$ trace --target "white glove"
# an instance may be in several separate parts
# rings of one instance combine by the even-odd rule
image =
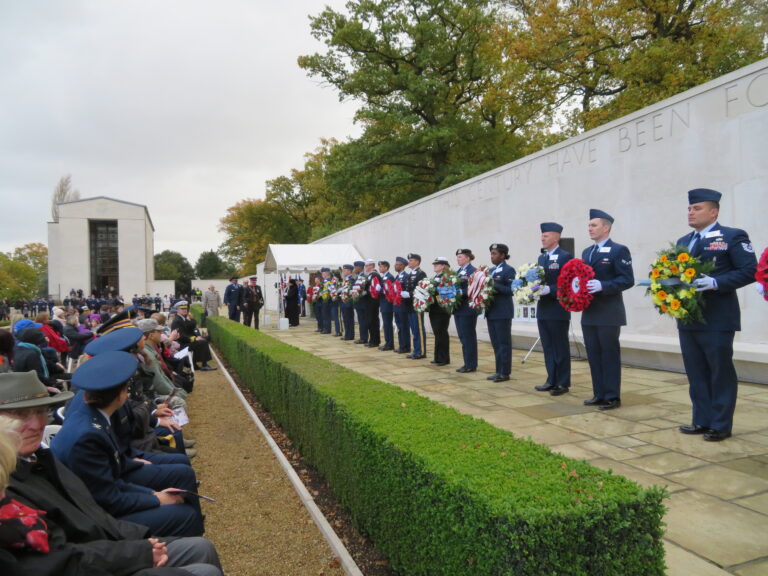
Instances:
[[[696,288],[697,292],[709,290],[717,290],[717,284],[715,279],[704,274],[701,278],[694,280],[693,284]]]
[[[550,288],[548,285],[544,285],[539,292],[542,296],[550,294]]]
[[[760,282],[756,283],[756,290],[760,295],[764,295],[765,291],[765,289],[764,287]]]
[[[401,298],[410,298],[410,293],[407,291],[401,291]]]
[[[600,281],[598,280],[592,279],[594,280],[589,280],[587,283],[587,288],[589,293],[593,294],[602,291],[602,285]]]

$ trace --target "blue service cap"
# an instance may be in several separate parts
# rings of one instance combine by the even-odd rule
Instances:
[[[330,273],[330,271],[331,271],[329,267],[322,267],[320,270],[321,273],[325,272],[326,273]]]
[[[693,189],[688,192],[689,205],[701,202],[720,202],[722,195],[721,193],[714,190],[703,188]]]
[[[139,328],[133,327],[126,327],[111,332],[95,339],[86,345],[84,352],[88,355],[95,356],[112,351],[126,351],[135,345],[141,338],[143,333]]]
[[[408,263],[407,259],[399,256],[397,257],[396,257],[395,261],[401,263],[405,265],[409,264]]]
[[[13,326],[13,334],[16,335],[20,334],[24,330],[30,328],[41,328],[42,324],[34,322],[29,319],[21,319],[16,322]]]
[[[79,389],[93,391],[106,390],[123,384],[129,380],[135,373],[139,362],[136,357],[126,352],[118,351],[108,351],[89,360],[77,368],[72,377],[72,385]]]
[[[541,233],[550,232],[554,232],[561,233],[563,229],[563,226],[557,223],[553,222],[542,222],[540,226]]]
[[[601,210],[597,209],[590,209],[589,214],[589,219],[591,220],[596,218],[600,218],[605,219],[612,223],[614,222],[614,218],[605,212]]]
[[[350,270],[350,271],[354,269],[353,265],[349,264],[345,264],[341,267],[345,270]]]
[[[355,267],[364,267],[365,264],[364,261],[363,261],[357,260],[359,261],[354,261],[353,263]]]

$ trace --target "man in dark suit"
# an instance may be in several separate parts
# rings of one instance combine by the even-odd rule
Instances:
[[[512,285],[516,274],[515,269],[505,262],[509,259],[509,249],[506,244],[496,243],[489,247],[492,266],[488,271],[493,281],[494,292],[492,304],[486,312],[486,319],[489,335],[495,355],[495,373],[486,379],[496,382],[509,381],[511,372],[512,346],[511,325],[514,314],[514,309]]]
[[[390,265],[388,261],[383,260],[378,262],[379,273],[381,278],[382,289],[379,298],[379,307],[381,315],[382,325],[382,330],[384,334],[384,343],[378,350],[387,351],[394,350],[394,308],[393,304],[394,298],[394,277],[390,271]]]
[[[426,333],[424,327],[424,313],[413,309],[413,294],[420,281],[426,277],[426,273],[420,269],[421,255],[414,253],[407,254],[408,265],[410,269],[403,285],[401,294],[402,304],[408,312],[408,323],[412,336],[413,344],[412,353],[405,356],[410,359],[421,359],[426,358]]]
[[[253,319],[254,329],[259,330],[259,318],[260,310],[264,304],[263,294],[261,288],[257,283],[257,276],[249,277],[250,285],[244,285],[242,289],[243,293],[242,303],[243,317],[244,315],[243,324],[250,327]]]
[[[411,336],[408,315],[408,308],[404,305],[402,291],[408,276],[406,269],[408,262],[405,258],[397,256],[395,262],[395,277],[393,285],[394,301],[393,310],[395,323],[397,327],[398,335],[398,346],[394,348],[394,352],[399,354],[404,353],[408,354],[411,350]]]
[[[351,290],[356,278],[352,275],[353,267],[351,264],[344,264],[342,268],[342,284],[340,289],[341,297],[340,311],[343,325],[343,340],[355,340],[355,332],[354,311]]]
[[[590,368],[593,390],[593,398],[584,401],[584,405],[597,407],[601,410],[615,409],[621,406],[621,366],[619,341],[621,326],[626,325],[626,313],[621,292],[635,285],[630,250],[625,246],[614,242],[609,238],[614,218],[601,210],[591,209],[589,215],[588,233],[594,244],[583,251],[582,259],[594,269],[595,278],[587,283],[587,289],[594,297],[588,308],[582,312],[582,330]]]
[[[471,263],[475,257],[471,250],[466,248],[456,250],[456,256],[458,267],[457,274],[460,280],[460,287],[462,295],[461,303],[453,312],[455,326],[462,346],[463,360],[463,365],[455,371],[461,373],[476,372],[478,361],[476,328],[477,320],[477,311],[469,306],[468,295],[469,282],[476,269]]]
[[[175,539],[169,542],[153,538],[150,530],[145,526],[115,519],[99,506],[81,480],[53,456],[50,450],[41,446],[49,409],[69,399],[73,393],[65,391],[51,398],[42,384],[32,372],[0,374],[0,414],[17,420],[22,441],[17,450],[18,456],[16,470],[10,475],[7,495],[37,510],[43,511],[49,534],[50,553],[42,554],[28,550],[0,551],[0,565],[9,569],[8,575],[72,576],[88,573],[118,573],[128,575],[141,571],[142,576],[188,576],[188,572],[179,567],[195,565],[194,575],[221,576],[221,570],[215,548],[207,539],[196,537]],[[166,567],[158,567],[162,558]]]
[[[747,233],[743,230],[722,226],[717,222],[721,193],[707,189],[689,190],[688,223],[694,231],[679,239],[676,245],[687,247],[690,255],[704,262],[714,262],[714,268],[709,274],[694,280],[695,289],[704,293],[702,310],[705,322],[684,324],[678,321],[679,338],[692,402],[692,424],[681,426],[680,431],[685,434],[701,434],[706,441],[721,441],[731,436],[737,396],[737,376],[733,361],[733,342],[736,331],[740,330],[740,310],[736,290],[753,282],[757,265],[755,253]]]
[[[380,295],[382,291],[381,277],[379,273],[376,269],[376,262],[372,259],[367,259],[365,262],[364,272],[366,276],[366,294],[363,298],[365,305],[366,321],[368,333],[368,339],[367,346],[373,348],[378,348],[380,344],[380,332],[379,307]]]
[[[534,388],[540,391],[549,391],[551,395],[558,396],[568,392],[571,384],[570,349],[568,335],[571,314],[561,306],[557,298],[557,283],[562,267],[573,258],[572,254],[562,249],[559,245],[560,238],[563,227],[559,224],[552,222],[545,222],[540,225],[542,249],[537,264],[545,269],[545,285],[542,287],[537,305],[537,321],[547,372],[547,382]]]
[[[367,313],[364,296],[367,292],[367,277],[363,270],[366,264],[362,261],[353,261],[354,267],[353,273],[355,276],[355,281],[353,287],[353,307],[357,315],[359,338],[353,342],[356,344],[367,344],[369,339],[367,317]]]
[[[226,287],[223,300],[223,303],[228,306],[229,319],[240,323],[240,316],[242,305],[243,294],[242,293],[242,288],[238,283],[238,278],[233,276],[230,280],[230,284]]]

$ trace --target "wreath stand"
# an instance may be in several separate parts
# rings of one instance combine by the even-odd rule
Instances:
[[[580,350],[578,338],[577,337],[573,326],[572,321],[569,321],[570,332],[572,336],[572,340],[575,345],[576,349],[576,358],[580,360],[582,359],[582,355]],[[532,345],[527,352],[521,362],[521,364],[525,364],[531,354],[536,346],[541,341],[540,337],[537,337],[536,341]],[[569,338],[569,345],[571,341]]]

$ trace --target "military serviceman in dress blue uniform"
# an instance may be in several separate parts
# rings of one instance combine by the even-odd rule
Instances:
[[[619,336],[622,325],[626,325],[626,313],[621,292],[635,285],[630,251],[627,247],[614,242],[609,238],[614,220],[611,216],[601,210],[591,209],[589,215],[588,233],[594,244],[583,251],[582,259],[594,269],[595,278],[587,283],[587,289],[594,297],[591,303],[582,313],[582,330],[593,384],[593,398],[584,401],[584,405],[596,406],[601,410],[608,410],[620,407],[621,369]]]
[[[747,233],[739,229],[722,226],[717,222],[721,193],[707,189],[689,190],[688,223],[694,231],[679,239],[677,245],[686,247],[692,256],[704,262],[714,262],[714,268],[709,274],[694,280],[697,291],[702,291],[704,298],[703,312],[704,322],[684,324],[678,321],[679,338],[692,402],[692,424],[681,426],[680,431],[685,434],[701,434],[706,441],[721,441],[731,436],[737,397],[737,376],[733,361],[733,342],[736,331],[740,330],[740,310],[736,290],[754,281],[757,264],[755,253]]]
[[[381,278],[382,289],[379,298],[379,306],[382,322],[382,330],[384,334],[384,344],[378,350],[387,351],[394,350],[394,328],[393,326],[394,312],[393,302],[391,300],[393,296],[395,278],[389,270],[390,266],[389,261],[383,260],[378,262],[379,273]]]
[[[476,371],[478,362],[476,326],[477,322],[477,314],[476,309],[470,307],[467,297],[470,277],[477,270],[471,263],[475,258],[471,250],[465,248],[456,250],[456,257],[458,268],[457,274],[460,280],[460,288],[462,293],[460,306],[453,311],[456,329],[462,346],[463,360],[463,365],[455,371],[461,373],[467,373]]]
[[[403,301],[402,291],[409,273],[406,269],[408,262],[405,258],[397,256],[395,262],[395,292],[396,296],[395,305],[393,306],[395,323],[398,331],[398,345],[393,351],[399,354],[411,352],[411,335],[408,314],[409,310]]]
[[[404,305],[408,311],[408,319],[413,341],[413,346],[412,353],[407,356],[407,358],[414,359],[421,359],[426,358],[426,333],[424,327],[424,323],[423,312],[416,311],[413,307],[413,292],[421,280],[426,278],[426,273],[420,269],[421,255],[414,253],[409,253],[407,257],[410,270],[408,274],[401,294]]]
[[[540,292],[541,296],[537,304],[537,322],[547,370],[547,383],[534,387],[540,391],[549,391],[551,395],[557,396],[569,391],[571,380],[570,351],[568,333],[570,322],[570,313],[561,306],[557,298],[557,283],[561,268],[574,257],[558,245],[563,227],[551,221],[540,224],[542,251],[537,263],[545,270],[545,285]]]
[[[516,273],[514,269],[505,262],[509,259],[509,249],[507,245],[496,242],[489,247],[491,261],[493,265],[489,270],[489,274],[493,280],[494,295],[490,310],[486,311],[486,318],[489,336],[494,350],[495,360],[495,373],[486,378],[497,383],[510,380],[512,351],[511,323],[514,316],[514,310],[512,284],[515,278]]]
[[[232,277],[230,280],[230,284],[226,287],[223,300],[224,305],[228,306],[229,319],[240,323],[240,318],[242,299],[242,290],[237,277]]]
[[[318,303],[320,307],[321,325],[321,334],[331,334],[331,324],[332,316],[331,311],[330,288],[330,282],[331,276],[329,267],[323,267],[321,270],[322,281],[321,279],[321,295],[318,299]]]
[[[128,399],[128,385],[138,366],[137,358],[126,352],[109,351],[95,357],[76,369],[72,380],[73,386],[85,391],[86,406],[72,414],[68,413],[63,426],[53,441],[52,448],[54,455],[83,480],[97,502],[115,517],[148,526],[155,536],[199,536],[204,532],[202,516],[195,508],[184,502],[184,497],[173,490],[178,487],[148,487],[126,481],[125,476],[129,463],[121,451],[110,422],[110,416]]]

